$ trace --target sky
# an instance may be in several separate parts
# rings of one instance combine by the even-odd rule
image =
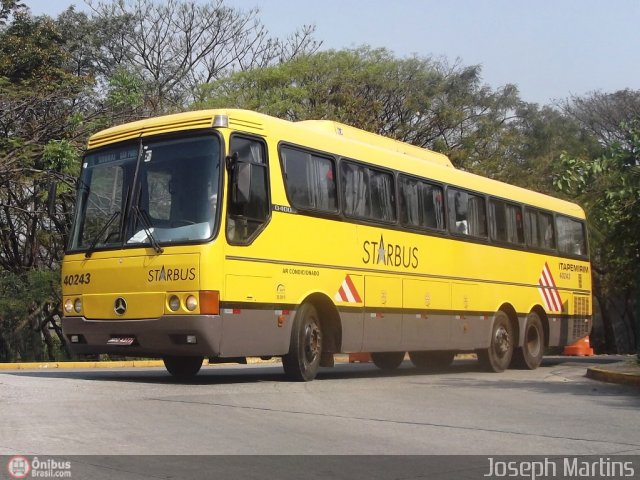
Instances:
[[[583,95],[596,90],[607,93],[626,88],[640,90],[640,1],[636,0],[297,0],[225,0],[226,5],[246,10],[257,6],[260,10],[259,17],[273,36],[285,37],[303,25],[316,25],[316,39],[323,42],[323,49],[355,48],[364,45],[388,48],[398,57],[418,56],[445,59],[452,64],[458,59],[462,65],[481,65],[483,82],[496,89],[508,83],[517,85],[522,100],[547,105],[574,95]],[[87,9],[81,0],[24,0],[34,13],[55,16],[71,4]]]

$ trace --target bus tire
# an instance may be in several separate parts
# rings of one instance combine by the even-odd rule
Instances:
[[[382,370],[393,370],[398,368],[404,360],[405,352],[373,352],[370,354],[373,362],[376,366]]]
[[[455,356],[455,352],[451,351],[418,351],[416,352],[409,352],[410,359],[414,366],[419,369],[438,369],[445,368],[451,365]]]
[[[482,368],[486,370],[498,373],[502,372],[509,367],[513,355],[514,347],[514,330],[508,315],[502,311],[498,311],[495,316],[491,332],[491,340],[488,349],[479,350],[477,354],[479,362]]]
[[[164,365],[168,372],[173,376],[177,378],[189,378],[195,376],[199,371],[202,365],[204,357],[198,356],[168,356],[163,358]]]
[[[544,332],[542,322],[539,316],[536,312],[530,312],[526,319],[524,331],[524,338],[523,345],[515,350],[513,355],[512,366],[522,369],[528,369],[532,370],[537,368],[541,364],[544,353]]]
[[[316,377],[319,367],[322,351],[322,343],[323,339],[321,325],[316,308],[312,303],[305,303],[297,310],[293,324],[289,352],[282,357],[282,361],[285,373],[288,378],[293,381],[311,381]]]

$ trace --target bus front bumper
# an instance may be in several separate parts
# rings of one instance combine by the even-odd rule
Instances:
[[[62,322],[63,331],[71,351],[76,354],[113,354],[125,356],[143,356],[152,357],[175,356],[218,356],[220,352],[220,343],[222,335],[222,321],[219,315],[167,315],[154,319],[116,320],[90,320],[83,317],[63,317]]]

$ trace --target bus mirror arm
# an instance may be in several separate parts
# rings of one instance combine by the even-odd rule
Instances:
[[[239,153],[235,152],[231,155],[229,155],[225,157],[225,164],[227,171],[231,173],[233,171],[233,167],[237,164],[238,160],[238,154]]]

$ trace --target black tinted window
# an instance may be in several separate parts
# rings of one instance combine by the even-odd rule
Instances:
[[[443,192],[441,187],[430,183],[409,177],[401,176],[399,182],[400,219],[403,224],[408,226],[421,228],[444,229],[444,215]]]
[[[525,230],[527,242],[530,246],[546,249],[555,249],[555,234],[552,215],[547,213],[531,209],[526,209],[525,214]]]
[[[337,211],[337,204],[335,174],[335,167],[333,159],[306,152],[288,147],[283,147],[281,151],[282,163],[284,171],[286,190],[292,206],[302,209],[312,209],[333,212]]]
[[[269,216],[270,210],[268,191],[268,177],[265,146],[261,141],[243,137],[233,136],[230,145],[231,156],[235,158],[230,177],[227,219],[227,237],[231,243],[249,243],[266,222]]]
[[[584,225],[582,222],[561,216],[557,216],[556,220],[558,240],[558,248],[560,252],[575,255],[586,255],[586,239]]]
[[[486,207],[484,197],[453,188],[448,188],[448,195],[449,227],[453,233],[478,237],[487,237]]]
[[[365,218],[379,221],[394,222],[396,218],[395,209],[395,200],[393,175],[387,172],[344,161],[341,165],[341,172],[342,192],[344,203],[344,213],[349,216]]]
[[[490,224],[491,238],[498,241],[515,244],[524,244],[524,232],[522,215],[522,211],[520,206],[512,204],[496,199],[490,199],[491,220]]]

